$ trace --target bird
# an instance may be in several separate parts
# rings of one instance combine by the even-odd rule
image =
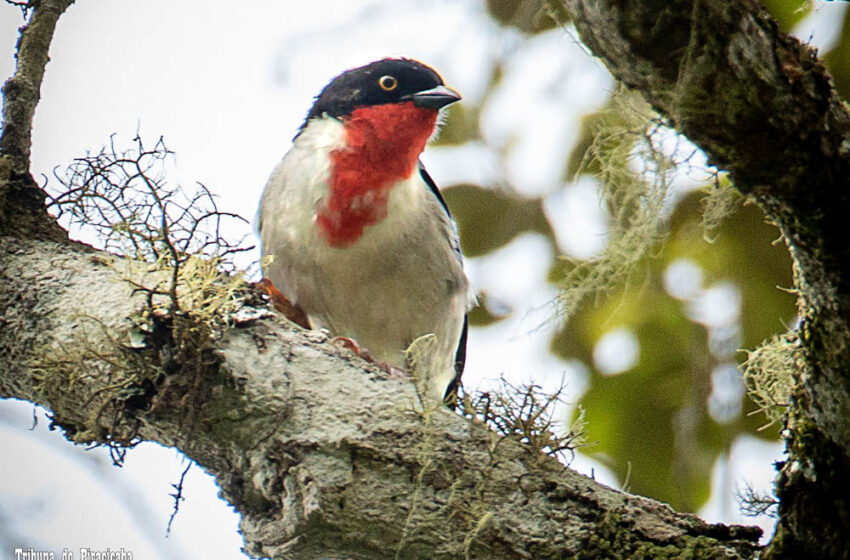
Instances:
[[[424,403],[454,407],[466,359],[467,315],[475,300],[464,266],[456,226],[440,190],[419,159],[428,142],[436,136],[446,107],[462,98],[431,67],[410,58],[385,58],[344,72],[333,78],[320,92],[294,138],[292,147],[275,167],[263,191],[258,213],[264,282],[286,302],[296,321],[308,328],[325,328],[389,369],[405,371],[410,364],[410,346],[425,339],[413,368]]]

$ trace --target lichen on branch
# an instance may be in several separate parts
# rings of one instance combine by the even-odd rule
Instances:
[[[248,284],[233,258],[251,249],[246,235],[236,242],[228,241],[226,233],[248,223],[241,217],[219,209],[211,192],[202,183],[190,190],[171,183],[169,170],[174,156],[161,138],[150,147],[137,135],[130,148],[118,149],[114,135],[107,146],[96,153],[77,158],[63,173],[56,173],[57,184],[49,188],[49,209],[76,234],[90,237],[107,252],[94,258],[113,269],[134,292],[144,294],[144,302],[119,330],[105,327],[93,317],[82,314],[73,340],[39,350],[35,363],[37,389],[47,397],[70,389],[86,375],[105,375],[115,381],[81,400],[91,413],[75,422],[63,422],[73,439],[109,445],[117,463],[123,458],[123,448],[136,444],[138,425],[134,420],[136,411],[152,412],[162,407],[183,406],[186,426],[190,425],[206,399],[207,377],[216,373],[218,360],[213,349],[226,328],[234,324],[236,314],[247,305],[266,306],[263,300]]]

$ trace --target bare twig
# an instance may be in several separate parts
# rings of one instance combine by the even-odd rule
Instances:
[[[27,18],[29,14],[29,10],[34,7],[34,3],[32,0],[26,1],[8,0],[4,0],[8,4],[20,8],[22,13],[23,18]]]
[[[561,388],[551,394],[544,392],[540,386],[534,384],[514,386],[502,377],[500,391],[477,391],[464,394],[460,400],[459,410],[462,415],[475,421],[484,423],[496,432],[509,438],[517,440],[533,449],[554,457],[561,457],[568,464],[571,460],[575,450],[583,445],[584,433],[581,418],[570,427],[563,426],[556,417],[556,412],[561,412],[556,405],[563,404]]]
[[[737,500],[742,513],[747,516],[753,517],[761,515],[767,515],[776,519],[779,501],[771,495],[757,491],[749,482],[745,482],[743,488],[739,488],[736,493]]]
[[[173,509],[167,525],[166,533],[166,537],[170,535],[172,524],[179,510],[180,503],[185,500],[183,493],[183,486],[185,477],[193,464],[193,462],[187,458],[188,463],[186,467],[183,471],[177,484],[172,484],[172,488],[174,488],[175,492],[169,495],[174,499]]]
[[[219,211],[213,194],[200,182],[192,190],[169,184],[168,175],[173,155],[161,137],[149,148],[139,135],[135,137],[131,148],[119,149],[113,134],[108,145],[96,153],[77,158],[62,174],[55,172],[59,187],[48,189],[50,200],[48,206],[60,219],[67,218],[70,227],[93,231],[107,251],[146,262],[170,273],[171,279],[167,285],[148,286],[137,283],[137,289],[152,296],[165,295],[170,300],[169,311],[173,313],[182,307],[178,293],[179,277],[188,261],[196,257],[211,259],[226,273],[235,272],[232,256],[253,249],[246,243],[247,233],[234,243],[223,237],[222,227],[227,220],[244,228],[248,221],[233,213]]]

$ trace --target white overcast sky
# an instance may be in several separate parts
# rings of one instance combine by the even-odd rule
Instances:
[[[556,231],[561,251],[584,257],[604,244],[604,227],[592,180],[561,190],[558,178],[563,155],[576,137],[580,116],[603,103],[613,83],[604,68],[584,51],[569,30],[554,30],[525,43],[516,32],[499,28],[487,18],[479,1],[320,0],[300,1],[77,0],[59,22],[35,120],[32,163],[36,178],[105,143],[113,132],[125,143],[138,131],[151,142],[161,135],[177,154],[177,178],[186,185],[200,180],[220,197],[220,207],[252,219],[261,190],[273,166],[282,157],[314,97],[331,77],[348,68],[387,56],[409,56],[431,64],[470,104],[480,100],[495,57],[507,58],[505,83],[485,108],[482,130],[486,144],[427,151],[424,160],[440,185],[469,180],[495,187],[507,177],[519,192],[546,196],[546,211],[559,222],[577,226]],[[237,516],[217,498],[214,482],[197,467],[191,468],[184,488],[187,496],[168,539],[163,536],[171,508],[169,495],[184,466],[178,453],[148,443],[129,453],[124,469],[114,469],[103,452],[76,449],[48,430],[42,413],[37,430],[29,431],[34,411],[29,404],[0,401],[0,559],[13,558],[12,545],[77,550],[82,547],[132,550],[136,558],[242,558]],[[493,255],[467,263],[476,287],[517,310],[512,320],[472,332],[466,381],[471,386],[488,383],[503,373],[513,382],[535,381],[548,388],[566,382],[566,398],[575,402],[585,387],[581,370],[547,353],[551,326],[538,329],[552,311],[547,305],[554,293],[544,280],[553,248],[539,236],[526,234]],[[770,461],[782,448],[748,439],[736,442],[731,458],[714,470],[717,492],[703,514],[712,519],[740,522],[730,497],[740,476],[765,489],[772,476]],[[11,74],[20,12],[0,4],[0,77]],[[836,3],[828,3],[800,27],[798,34],[823,46],[833,39]],[[596,465],[596,478],[613,485],[617,482]],[[592,463],[580,459],[577,469],[588,474]],[[509,145],[507,160],[502,163],[496,151]],[[574,112],[563,119],[565,106]]]

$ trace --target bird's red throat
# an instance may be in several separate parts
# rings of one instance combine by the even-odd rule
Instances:
[[[376,223],[386,217],[390,191],[397,182],[408,178],[416,169],[417,161],[436,125],[438,110],[414,107],[412,101],[359,108],[343,119],[345,134],[345,147],[330,153],[331,169],[329,180],[329,193],[317,211],[317,225],[322,236],[331,246],[340,248],[352,245],[362,236],[365,227]]]

